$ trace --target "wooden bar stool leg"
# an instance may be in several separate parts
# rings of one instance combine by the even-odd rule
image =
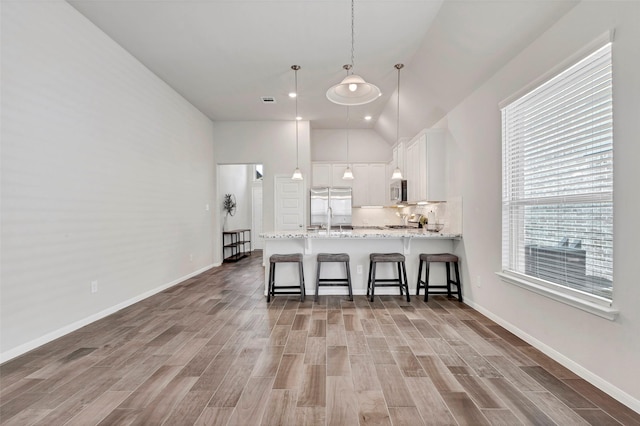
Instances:
[[[445,262],[446,274],[447,298],[451,298],[452,297],[451,286],[451,281],[450,266],[450,262]]]
[[[367,287],[367,291],[366,296],[368,297],[370,294],[371,287],[372,267],[373,263],[371,262],[370,261],[368,275]]]
[[[419,292],[421,287],[421,278],[423,265],[423,261],[421,259],[419,262],[419,267],[417,279],[416,288],[416,296],[419,296]]]
[[[427,260],[425,263],[425,291],[424,302],[427,302],[428,300],[429,286],[429,263]]]
[[[404,295],[403,294],[402,272],[402,267],[401,262],[397,262],[396,265],[398,275],[398,279],[400,292],[400,296]]]
[[[305,291],[304,278],[304,270],[302,267],[302,262],[298,262],[298,272],[300,275],[300,302],[304,302]]]
[[[371,289],[370,302],[373,302],[374,300],[375,281],[376,263],[377,262],[372,262],[371,271]]]
[[[269,303],[272,295],[273,294],[273,290],[275,271],[275,265],[272,261],[270,264],[269,270],[268,289],[267,299],[267,303]]]
[[[348,261],[345,262],[346,268],[346,272],[348,283],[348,289],[349,297],[349,301],[353,301],[352,286],[351,282],[350,267],[350,262]]]
[[[457,281],[457,285],[459,300],[459,302],[463,303],[462,287],[460,278],[459,267],[458,262],[454,263],[454,269]]]
[[[317,262],[316,284],[315,289],[315,294],[314,301],[317,302],[318,302],[319,285],[320,281],[320,274],[321,266],[322,262]]]
[[[408,285],[408,281],[406,271],[406,266],[405,262],[401,262],[402,275],[405,289],[406,293],[406,298],[407,302],[410,302],[410,297]],[[402,281],[400,284],[402,288]]]

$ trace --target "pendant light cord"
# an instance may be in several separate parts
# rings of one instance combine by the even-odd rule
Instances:
[[[350,118],[350,108],[351,107],[347,106],[347,118],[346,123],[347,129],[346,129],[347,155],[347,167],[349,167],[349,138]]]
[[[351,68],[353,68],[354,64],[354,41],[355,35],[354,28],[354,0],[352,0],[351,3]],[[349,74],[348,70],[346,74]]]
[[[396,145],[400,144],[399,143],[399,138],[400,116],[400,71],[403,67],[405,65],[401,64],[396,64],[395,67],[398,71],[397,84],[397,115],[396,138]],[[398,168],[398,155],[396,155],[396,168]]]
[[[295,120],[296,142],[296,169],[299,168],[299,144],[298,139],[299,137],[298,130],[298,82],[297,73],[300,67],[296,65],[292,66],[295,73],[295,91],[296,95],[295,100]]]

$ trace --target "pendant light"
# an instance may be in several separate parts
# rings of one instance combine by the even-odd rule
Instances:
[[[349,164],[349,130],[350,110],[349,106],[347,106],[346,133],[346,138],[347,160],[347,167],[344,172],[342,179],[345,180],[353,180],[354,176]],[[347,64],[342,67],[347,71],[347,76],[350,69],[351,69],[351,65]]]
[[[375,100],[381,95],[380,89],[376,86],[367,82],[359,75],[348,73],[346,77],[338,84],[331,87],[326,94],[327,98],[332,102],[337,104],[350,106],[366,104]],[[351,0],[351,66],[354,66],[354,0]]]
[[[397,64],[394,66],[398,72],[397,98],[397,111],[396,142],[396,146],[399,142],[399,138],[400,116],[400,70],[405,66],[402,64]],[[393,172],[391,179],[394,180],[399,180],[403,179],[402,173],[398,165],[398,159],[399,151],[396,156],[396,167]]]
[[[298,166],[299,156],[299,135],[298,124],[298,93],[297,72],[301,67],[297,65],[292,65],[290,68],[294,70],[295,78],[295,121],[296,143],[296,167],[291,178],[293,180],[303,180],[302,174]]]
[[[345,171],[344,172],[342,179],[345,180],[353,180],[354,176],[350,167],[349,162],[349,112],[349,108],[347,105],[347,127],[346,131],[347,153],[347,167]]]

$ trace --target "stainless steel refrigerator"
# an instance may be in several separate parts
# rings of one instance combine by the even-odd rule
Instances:
[[[310,225],[315,226],[326,226],[328,222],[334,227],[339,226],[350,226],[352,223],[352,189],[348,187],[313,187],[310,191]],[[331,216],[329,219],[329,212],[331,212]]]

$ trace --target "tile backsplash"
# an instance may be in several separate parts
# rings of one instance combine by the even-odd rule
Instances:
[[[462,233],[462,201],[461,197],[451,197],[447,202],[433,203],[425,205],[416,205],[400,208],[391,207],[379,208],[353,208],[352,213],[352,224],[355,226],[372,226],[399,225],[403,224],[403,220],[402,215],[409,215],[413,213],[419,213],[427,217],[431,211],[435,214],[436,223],[440,223],[444,224],[443,232],[452,233]]]
[[[352,208],[352,225],[357,226],[373,226],[396,225],[402,224],[402,218],[395,214],[404,210],[392,207],[386,207],[384,208]]]

